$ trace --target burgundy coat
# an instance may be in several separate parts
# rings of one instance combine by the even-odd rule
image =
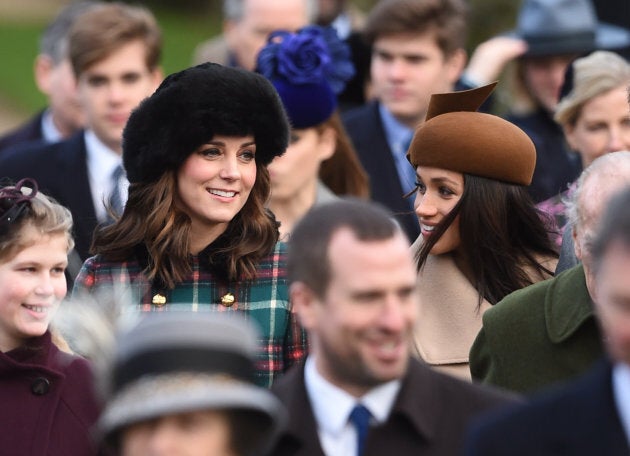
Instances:
[[[50,333],[46,332],[43,336],[32,339],[28,345],[0,354],[0,453],[18,456],[43,456],[48,455],[79,456],[96,454],[96,446],[92,443],[91,428],[97,419],[100,409],[93,387],[93,378],[91,368],[86,360],[60,351],[51,341]]]

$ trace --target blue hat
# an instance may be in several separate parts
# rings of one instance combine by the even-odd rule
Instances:
[[[294,33],[278,31],[271,34],[266,45],[259,53],[257,63],[257,71],[269,79],[279,93],[293,128],[299,129],[312,127],[321,123],[328,119],[337,108],[337,94],[342,91],[346,83],[355,73],[351,58],[349,47],[339,39],[334,29],[330,27],[308,26]]]

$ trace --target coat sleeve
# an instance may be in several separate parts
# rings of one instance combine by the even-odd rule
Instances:
[[[482,382],[487,382],[489,376],[492,369],[492,359],[487,339],[485,333],[485,329],[483,326],[476,337],[471,348],[469,356],[469,362],[470,370],[473,381]]]

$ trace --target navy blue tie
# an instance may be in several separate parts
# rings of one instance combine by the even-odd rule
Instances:
[[[362,456],[364,452],[365,441],[367,436],[371,415],[368,409],[363,404],[357,404],[352,410],[349,416],[349,421],[355,426],[357,433],[357,456]]]

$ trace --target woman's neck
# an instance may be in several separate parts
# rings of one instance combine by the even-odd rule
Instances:
[[[280,200],[272,196],[269,201],[268,207],[274,214],[276,218],[281,224],[279,229],[281,237],[291,233],[293,227],[311,208],[316,203],[317,188],[316,181],[315,185],[308,188],[304,188],[290,197],[285,199]]]
[[[190,233],[190,238],[189,253],[196,255],[206,247],[217,239],[227,228],[228,224],[226,223],[217,224],[210,227],[206,225],[201,226],[196,224],[193,222]]]

